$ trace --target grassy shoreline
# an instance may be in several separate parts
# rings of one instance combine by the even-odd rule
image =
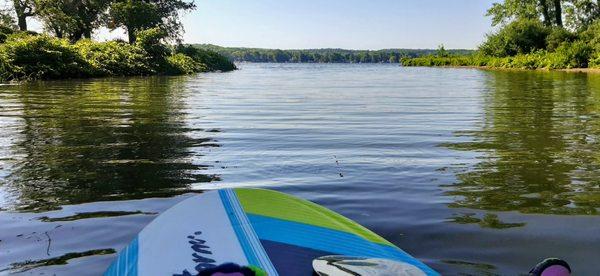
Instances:
[[[413,58],[402,58],[401,64],[408,67],[413,66],[436,67],[447,66],[487,68],[506,69],[544,70],[581,69],[591,69],[600,68],[600,58],[596,57],[590,58],[590,55],[580,55],[577,53],[573,53],[537,51],[529,54],[519,54],[514,56],[498,57],[489,56],[478,54],[466,56],[438,56],[432,55]]]
[[[401,63],[405,66],[472,66],[505,69],[550,70],[566,70],[582,72],[595,72],[594,68],[600,68],[600,20],[582,26],[576,29],[568,29],[560,24],[556,26],[535,18],[516,18],[500,25],[500,29],[493,33],[488,34],[484,42],[479,46],[477,51],[470,55],[458,55],[450,53],[441,46],[436,54],[431,54],[426,56],[402,58]]]
[[[230,71],[237,69],[235,65],[227,58],[215,52],[196,48],[192,46],[180,45],[173,46],[163,43],[164,33],[157,29],[151,29],[139,32],[136,42],[132,44],[119,40],[102,42],[83,39],[73,43],[67,40],[54,37],[48,35],[25,32],[17,32],[0,34],[0,82],[17,82],[39,80],[96,78],[103,77],[143,76],[166,75],[183,75],[203,72]]]
[[[442,66],[407,66],[405,67],[424,68],[437,68],[460,69],[475,69],[495,71],[529,71],[552,72],[560,72],[577,73],[581,73],[600,74],[600,68],[564,68],[560,69],[538,68],[534,69],[516,68],[493,67],[487,66],[463,65],[464,66],[458,65],[444,65]]]

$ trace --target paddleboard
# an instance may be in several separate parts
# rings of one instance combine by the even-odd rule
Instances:
[[[387,267],[387,260],[402,264],[416,275],[440,275],[435,271],[380,236],[351,220],[320,205],[279,192],[262,189],[247,189],[241,188],[210,191],[188,198],[161,214],[140,232],[127,247],[122,249],[104,275],[196,275],[225,263],[232,263],[253,269],[259,275],[314,275],[313,266],[322,267],[332,259],[326,256],[354,256],[366,260],[386,260],[383,264]]]

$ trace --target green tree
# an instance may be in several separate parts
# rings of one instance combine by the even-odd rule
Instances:
[[[443,44],[441,44],[440,46],[439,44],[437,51],[436,50],[436,55],[439,57],[448,57],[449,55],[448,51],[445,48]]]
[[[136,33],[139,31],[156,27],[159,27],[167,32],[169,38],[176,39],[181,35],[182,27],[179,17],[179,12],[193,10],[197,6],[192,2],[188,2],[184,0],[116,0],[110,5],[108,17],[108,28],[113,29],[121,27],[127,31],[128,37],[130,43],[135,43],[136,39]]]
[[[565,13],[565,22],[566,26],[572,29],[577,30],[581,30],[585,29],[589,26],[595,21],[600,18],[600,6],[597,0],[571,0],[566,2],[564,7]]]
[[[27,21],[27,17],[31,17],[36,15],[35,8],[35,4],[34,0],[12,0],[13,6],[16,15],[19,28],[22,31],[28,31]]]
[[[496,33],[487,36],[487,40],[480,46],[480,50],[483,54],[498,57],[513,56],[517,54],[526,54],[536,50],[545,49],[547,45],[546,39],[551,29],[545,26],[538,19],[520,19],[512,22],[501,29]]]
[[[563,26],[562,17],[563,16],[562,11],[562,7],[561,0],[553,0],[554,16],[554,22],[556,25],[557,26],[561,27]]]
[[[510,23],[514,20],[523,19],[531,19],[539,17],[538,10],[538,0],[506,0],[501,3],[494,3],[490,9],[489,8],[486,15],[492,17],[492,24],[493,26]]]
[[[4,32],[8,30],[11,32],[17,29],[18,27],[13,17],[10,13],[10,11],[0,11],[0,30],[1,28],[3,33]]]
[[[47,28],[51,31],[58,37],[69,37],[72,41],[76,41],[84,37],[89,39],[95,29],[101,25],[101,18],[105,13],[110,3],[110,0],[36,0],[39,11],[39,17]]]
[[[530,19],[541,19],[545,26],[563,26],[562,17],[563,17],[562,0],[505,0],[500,3],[494,3],[490,9],[488,10],[486,15],[492,17],[492,26],[507,24],[515,20]]]
[[[542,15],[544,24],[547,26],[549,26],[551,25],[551,21],[549,7],[547,1],[548,0],[540,0],[539,3],[540,8]]]

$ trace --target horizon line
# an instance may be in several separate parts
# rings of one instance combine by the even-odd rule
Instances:
[[[434,51],[438,49],[434,48],[392,48],[370,49],[361,49],[343,48],[335,47],[313,48],[270,48],[260,47],[238,46],[225,46],[209,43],[189,43],[185,42],[184,44],[191,45],[201,45],[214,46],[224,48],[250,49],[265,50],[275,50],[290,51],[313,50],[337,50],[360,51],[373,51],[396,50],[432,50]],[[468,49],[470,48],[448,48],[444,50],[451,51],[476,51],[476,48]]]

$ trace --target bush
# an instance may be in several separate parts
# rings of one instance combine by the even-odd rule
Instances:
[[[156,27],[138,32],[137,35],[136,45],[144,50],[150,58],[151,64],[155,66],[156,70],[164,74],[172,75],[181,74],[188,74],[205,71],[207,70],[207,66],[203,65],[201,61],[184,53],[180,53],[172,54],[172,49],[162,42],[167,38],[168,34],[160,28]]]
[[[597,53],[593,53],[589,61],[588,66],[590,68],[600,68],[600,54],[596,52]]]
[[[593,67],[597,68],[600,67],[600,20],[599,20],[589,26],[585,31],[581,32],[580,36],[581,40],[588,42],[588,45],[592,48],[592,52],[589,63],[589,67]]]
[[[75,44],[75,47],[82,56],[92,67],[95,75],[100,76],[117,76],[140,75],[147,75],[157,73],[150,64],[150,60],[145,50],[140,47],[120,41],[98,42],[94,42],[90,40],[81,40]]]
[[[564,60],[564,64],[560,68],[586,68],[593,53],[593,49],[586,43],[582,41],[577,41],[572,43],[563,43],[556,51],[556,55],[560,56]]]
[[[549,51],[554,51],[562,44],[566,42],[572,42],[576,40],[577,36],[577,35],[561,27],[554,27],[548,35],[546,39],[547,48],[545,48]]]
[[[198,72],[204,72],[208,70],[205,65],[196,61],[191,57],[181,53],[180,53],[167,57],[168,69],[164,72],[167,74],[173,75],[186,74],[190,74]]]
[[[204,64],[207,71],[220,71],[225,72],[235,70],[237,69],[234,63],[232,62],[226,57],[213,51],[201,49],[191,46],[180,45],[176,47],[176,53],[184,54],[194,59],[196,62]]]
[[[11,28],[6,26],[0,25],[0,43],[4,43],[8,37],[9,36],[15,33],[14,29]]]
[[[591,64],[589,61],[592,54],[592,50],[590,46],[581,41],[570,43],[564,43],[558,48],[556,52],[548,52],[544,50],[540,50],[527,54],[519,54],[514,56],[504,57],[491,57],[478,54],[470,56],[457,56],[445,57],[427,56],[415,58],[405,58],[401,61],[404,66],[485,66],[493,68],[528,69],[553,69],[576,68],[584,68]],[[598,59],[595,64],[600,66],[600,59]]]
[[[92,69],[90,66],[67,40],[53,38],[46,35],[32,35],[24,33],[17,33],[8,36],[6,42],[0,45],[0,58],[3,64],[1,79],[5,80],[32,79],[42,79],[65,78],[83,77],[91,75]]]
[[[480,46],[480,51],[485,55],[496,57],[501,57],[514,56],[518,54],[527,54],[537,50],[546,49],[546,38],[550,32],[549,28],[545,27],[539,20],[522,19],[511,22],[496,33],[487,36],[487,40]]]
[[[170,47],[162,43],[164,35],[159,29],[151,29],[140,33],[137,42],[133,45],[120,41],[96,42],[89,40],[83,40],[71,45],[67,40],[24,32],[18,32],[6,35],[6,43],[0,43],[0,81],[68,78],[106,76],[134,76],[156,74],[187,74],[210,71],[229,71],[235,69],[235,65],[222,55],[210,51],[181,47],[181,52],[173,55]],[[2,37],[2,29],[0,29],[0,40]]]
[[[172,53],[168,46],[161,42],[169,35],[165,31],[158,27],[154,28],[148,29],[136,32],[137,37],[135,45],[144,49],[153,61],[157,63],[164,63],[166,58]]]
[[[599,20],[592,24],[585,30],[581,32],[580,37],[581,40],[588,42],[589,45],[594,48],[595,51],[600,51],[600,20]]]

